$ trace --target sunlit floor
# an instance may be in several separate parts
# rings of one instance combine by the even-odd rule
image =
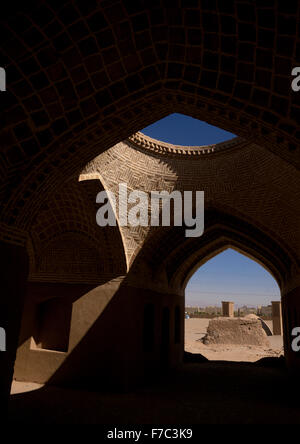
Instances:
[[[12,395],[29,392],[40,389],[41,388],[45,385],[32,382],[13,381],[11,389],[11,395]]]
[[[143,388],[127,393],[98,393],[54,387],[45,387],[25,393],[16,393],[11,396],[10,409],[10,424],[17,424],[114,424],[172,424],[239,423],[253,424],[264,423],[300,423],[300,407],[298,401],[300,395],[296,393],[299,384],[290,377],[279,359],[271,358],[272,363],[247,363],[211,361],[200,364],[185,364],[179,369],[168,375],[162,376],[160,380]]]

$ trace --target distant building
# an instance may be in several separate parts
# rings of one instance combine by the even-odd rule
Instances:
[[[262,306],[260,310],[261,315],[264,316],[270,316],[271,318],[272,314],[272,305],[267,305],[269,306]]]
[[[209,306],[205,307],[193,306],[186,306],[185,308],[185,312],[189,314],[193,314],[197,313],[198,314],[203,313],[201,314],[216,315],[221,315],[222,311],[221,307],[217,306]]]
[[[243,316],[250,314],[257,314],[257,308],[255,307],[249,307],[245,305],[241,307],[240,306],[239,311],[240,315]]]
[[[272,305],[264,306],[259,305],[255,307],[244,305],[235,310],[235,315],[239,317],[245,316],[249,314],[255,314],[259,316],[272,316]],[[205,314],[218,316],[222,316],[222,308],[219,306],[208,306],[204,307],[196,306],[185,306],[185,312],[189,314]]]
[[[189,314],[198,313],[203,310],[199,308],[201,307],[193,306],[186,306],[185,308],[185,312]]]
[[[221,307],[215,306],[208,306],[204,308],[204,312],[210,315],[221,315],[222,311]]]

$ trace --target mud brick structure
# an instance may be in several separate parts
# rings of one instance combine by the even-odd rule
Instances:
[[[247,346],[252,345],[269,347],[270,345],[266,334],[259,319],[243,318],[238,318],[232,319],[228,318],[216,318],[210,320],[206,334],[202,340],[204,344],[208,345],[211,344],[226,344],[243,345]]]
[[[234,302],[222,301],[222,316],[225,317],[234,317]]]

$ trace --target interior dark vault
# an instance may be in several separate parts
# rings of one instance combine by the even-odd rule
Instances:
[[[30,269],[14,373],[14,387],[29,384],[29,389],[42,387],[30,393],[15,393],[12,397],[13,418],[17,414],[18,406],[26,406],[27,400],[38,406],[49,398],[63,410],[54,421],[76,420],[65,412],[65,405],[74,389],[90,402],[88,391],[97,391],[100,400],[103,392],[125,392],[151,390],[164,399],[161,389],[170,376],[185,378],[200,365],[199,372],[209,365],[200,353],[184,354],[184,335],[185,287],[190,277],[199,266],[229,246],[263,264],[275,277],[282,293],[295,259],[295,250],[288,245],[290,231],[280,232],[274,211],[256,212],[260,198],[259,185],[263,191],[274,178],[261,176],[259,168],[253,175],[250,189],[248,178],[253,165],[249,161],[255,152],[257,169],[273,157],[274,165],[272,172],[278,184],[277,157],[258,146],[238,138],[205,147],[184,147],[167,144],[137,133],[107,150],[85,166],[78,177],[67,180],[60,192],[56,191],[43,207],[32,222],[32,235],[29,253]],[[205,189],[205,230],[202,236],[193,238],[186,237],[184,227],[136,226],[120,225],[100,227],[95,224],[96,205],[95,198],[99,190],[117,191],[120,183],[127,183],[130,190],[135,188],[137,177],[142,190],[164,190],[164,176],[174,190]],[[243,363],[230,362],[217,364],[214,360],[211,365],[219,371],[243,371]],[[286,371],[281,359],[272,359],[271,365],[275,378],[278,371],[283,378]],[[257,373],[253,378],[264,378],[264,359],[249,364]],[[228,174],[233,165],[239,165],[239,186],[235,187],[237,174]],[[282,176],[281,185],[287,196],[291,196],[290,185]],[[293,327],[287,317],[283,316],[284,332]],[[47,421],[47,409],[39,415],[41,421]],[[285,207],[286,217],[291,210],[288,200]],[[286,360],[292,359],[285,347]],[[269,203],[274,198],[270,188]],[[291,224],[297,224],[290,214]],[[83,421],[91,421],[88,416]]]
[[[0,300],[0,327],[6,331],[6,352],[0,352],[0,403],[8,423],[167,423],[300,422],[291,375],[299,373],[299,356],[292,346],[292,332],[300,320],[300,214],[299,137],[300,95],[291,88],[291,71],[299,62],[299,2],[177,1],[91,1],[74,0],[57,2],[32,0],[19,8],[5,7],[1,16],[0,63],[6,74],[6,91],[0,91],[0,228],[2,289]],[[242,251],[266,267],[278,283],[281,295],[284,357],[255,363],[207,362],[184,353],[185,286],[198,266],[229,246]],[[124,225],[117,205],[115,225],[99,226],[96,220],[98,192],[118,194],[120,183],[149,197],[152,192],[204,192],[204,232],[200,237],[186,237],[186,226]],[[219,143],[173,144],[144,134],[142,129],[175,113],[181,113],[236,135]],[[20,392],[20,384],[29,389],[40,386],[39,390]],[[150,403],[141,408],[146,397]]]

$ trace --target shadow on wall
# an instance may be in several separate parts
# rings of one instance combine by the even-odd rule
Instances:
[[[213,213],[211,220],[207,217],[207,233],[198,240],[185,239],[183,229],[172,228],[155,238],[149,239],[149,245],[144,246],[127,276],[120,276],[97,286],[83,287],[77,284],[70,288],[67,283],[60,290],[62,300],[68,288],[72,310],[72,317],[69,336],[69,344],[57,344],[57,336],[45,337],[50,332],[52,321],[54,329],[58,319],[64,320],[68,319],[67,307],[59,307],[59,317],[57,310],[58,301],[47,302],[47,298],[52,297],[57,288],[54,284],[45,284],[48,295],[42,302],[48,304],[48,316],[41,315],[47,325],[42,332],[35,333],[32,328],[33,320],[27,320],[31,326],[22,337],[23,344],[18,351],[15,374],[15,379],[57,385],[73,386],[91,389],[127,389],[142,382],[150,375],[152,380],[156,370],[173,367],[182,362],[184,350],[184,299],[182,286],[170,286],[174,276],[182,283],[188,274],[201,259],[201,254],[213,253],[219,246],[219,239],[223,240],[224,232],[233,235],[225,226],[213,231],[216,223],[226,220],[223,214]],[[252,247],[268,264],[274,256],[265,235],[262,239],[248,227],[238,240],[242,244],[248,231],[253,243]],[[165,271],[164,292],[139,287],[146,283],[140,270],[151,270],[154,289],[157,277]],[[275,266],[278,274],[284,275],[284,266],[281,260],[284,252],[277,250]],[[62,320],[60,338],[66,338],[65,324]],[[49,345],[55,345],[56,351],[49,349]],[[33,344],[32,335],[36,339]],[[37,287],[36,292],[41,293]]]
[[[106,388],[126,389],[143,383],[145,378],[157,370],[175,366],[181,361],[183,346],[183,336],[179,343],[175,344],[170,332],[174,331],[174,316],[170,316],[175,310],[182,298],[175,295],[161,294],[151,290],[142,289],[127,285],[124,281],[116,290],[113,296],[101,315],[67,357],[61,366],[49,380],[48,384],[56,385],[61,384],[85,388],[101,389]],[[148,326],[146,332],[144,326],[145,306],[152,304],[154,312],[154,322],[152,327]],[[164,322],[168,311],[168,323]],[[153,336],[149,341],[149,334]]]
[[[183,300],[181,296],[165,294],[128,285],[122,276],[104,284],[91,289],[87,286],[60,285],[61,300],[68,300],[65,293],[69,293],[69,303],[73,304],[71,325],[69,336],[68,352],[61,348],[62,339],[65,343],[66,324],[61,323],[61,330],[57,328],[58,317],[54,322],[56,310],[57,298],[49,299],[47,305],[50,309],[45,328],[36,333],[32,330],[33,318],[23,322],[22,344],[18,351],[14,378],[19,380],[92,389],[126,389],[130,386],[142,383],[147,374],[152,374],[157,368],[174,366],[180,362],[183,354],[183,327],[174,324],[180,322],[182,316],[178,316],[178,309],[183,313]],[[46,287],[46,292],[53,293],[57,287],[53,284]],[[42,283],[34,290],[40,294]],[[144,309],[150,306],[153,316],[149,317],[149,310]],[[49,344],[56,346],[49,349]],[[29,313],[34,313],[33,310],[28,309]],[[52,327],[49,320],[53,320]],[[56,343],[59,337],[60,343]]]

